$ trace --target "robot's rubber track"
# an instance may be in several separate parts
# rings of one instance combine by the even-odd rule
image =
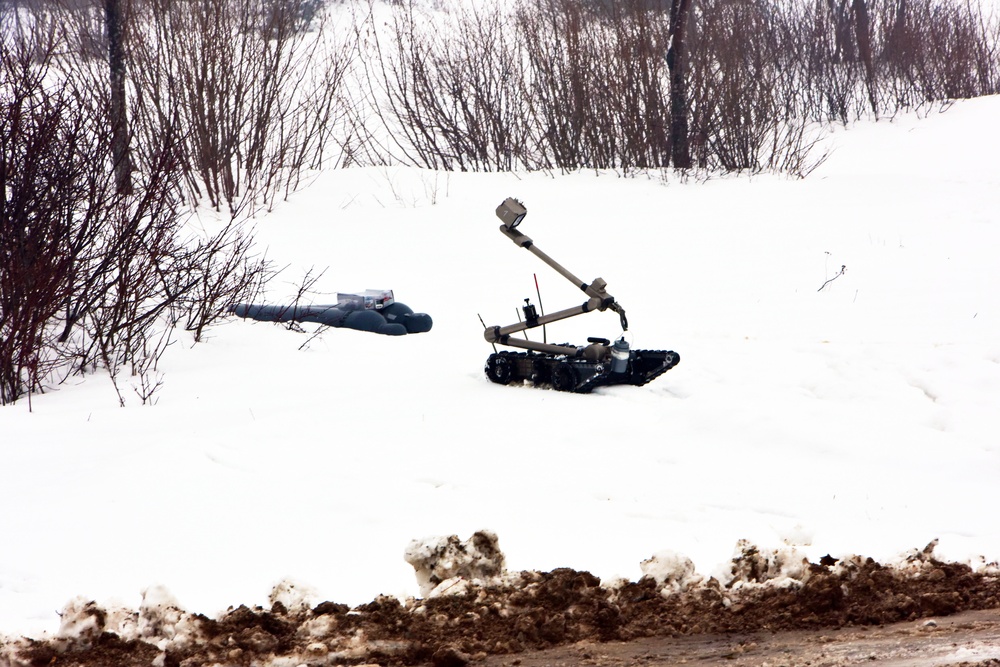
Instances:
[[[499,351],[489,356],[484,370],[489,380],[500,384],[528,381],[537,386],[578,393],[588,393],[596,387],[623,384],[638,386],[647,384],[675,366],[680,362],[679,355],[672,351],[654,350],[632,350],[626,373],[611,373],[609,362],[591,362],[579,357],[528,352]]]
[[[680,357],[676,352],[660,350],[655,351],[643,350],[637,350],[636,354],[655,356],[663,355],[665,361],[661,364],[656,364],[655,369],[651,370],[649,374],[643,374],[644,381],[637,383],[637,387],[647,384],[674,367],[679,363]]]

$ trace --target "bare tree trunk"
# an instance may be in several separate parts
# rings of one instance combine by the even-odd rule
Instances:
[[[873,114],[878,115],[874,66],[871,43],[870,17],[865,0],[853,0],[853,7],[855,31],[859,55],[865,70],[866,85],[869,99]]]
[[[670,146],[672,162],[675,168],[687,168],[691,166],[690,150],[688,140],[688,122],[689,106],[686,85],[686,72],[688,64],[688,57],[686,41],[686,31],[690,5],[690,0],[672,0],[670,28],[670,44],[667,55],[667,62],[670,75]]]
[[[834,62],[842,63],[854,61],[855,53],[850,36],[850,15],[847,5],[847,0],[828,0],[828,5],[834,26],[835,47]]]
[[[105,0],[105,15],[108,45],[108,52],[110,75],[110,109],[112,136],[112,154],[118,194],[132,194],[132,164],[129,145],[129,133],[127,120],[125,86],[125,63],[123,43],[123,22],[121,0]]]

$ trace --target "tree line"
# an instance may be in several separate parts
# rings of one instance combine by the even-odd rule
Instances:
[[[963,0],[522,0],[514,5],[461,5],[446,14],[412,2],[399,5],[388,24],[367,46],[364,62],[372,63],[366,87],[389,144],[376,153],[379,157],[434,168],[482,170],[535,169],[643,169],[673,167],[731,171],[777,170],[802,175],[808,168],[812,126],[869,117],[884,118],[946,100],[994,94],[1000,90],[999,18]]]

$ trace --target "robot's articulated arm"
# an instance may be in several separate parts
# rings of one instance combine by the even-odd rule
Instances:
[[[500,231],[517,245],[526,249],[539,258],[584,292],[590,298],[582,305],[538,317],[534,313],[534,306],[524,306],[525,318],[523,322],[502,327],[487,327],[485,334],[487,341],[542,352],[557,354],[573,354],[577,348],[540,343],[509,337],[514,333],[596,310],[601,311],[609,309],[619,314],[623,331],[628,328],[624,310],[606,290],[606,282],[598,277],[588,285],[537,247],[531,239],[516,229],[526,215],[526,210],[523,204],[512,198],[507,198],[497,209],[496,213],[503,223],[500,227]]]

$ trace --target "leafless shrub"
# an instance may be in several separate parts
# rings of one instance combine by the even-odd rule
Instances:
[[[141,144],[139,170],[134,174],[135,188],[124,193],[118,186],[112,149],[113,133],[109,119],[110,83],[105,69],[88,67],[88,60],[67,49],[65,36],[43,21],[26,21],[17,30],[0,35],[0,403],[9,403],[45,389],[55,379],[106,368],[114,383],[121,404],[126,401],[118,380],[123,369],[138,379],[137,396],[148,404],[163,381],[156,364],[171,341],[171,323],[185,317],[199,335],[218,315],[218,300],[252,291],[269,276],[266,262],[253,259],[251,237],[235,222],[202,243],[186,243],[181,200],[182,138],[177,124],[164,125],[158,135]]]
[[[666,165],[669,161],[669,112],[666,98],[667,84],[665,55],[668,49],[667,3],[650,0],[629,0],[617,3],[578,3],[567,0],[542,0],[534,4],[521,4],[517,14],[517,31],[525,42],[532,69],[529,93],[534,104],[535,124],[540,128],[539,139],[548,166],[571,170],[579,167],[641,169]]]
[[[196,3],[180,3],[169,0],[149,0],[149,10],[133,17],[130,66],[138,102],[134,123],[138,136],[156,136],[165,124],[182,127],[185,181],[193,201],[205,200],[218,211],[226,206],[233,220],[259,206],[270,207],[278,197],[297,187],[304,170],[327,166],[333,126],[337,123],[342,79],[351,61],[351,46],[320,26],[304,32],[304,19],[315,11],[313,0],[286,0],[262,4],[259,0],[208,0]]]
[[[724,170],[790,169],[798,174],[810,170],[807,155],[815,144],[807,129],[815,122],[847,122],[866,116],[880,117],[933,101],[996,92],[998,71],[997,22],[967,0],[691,0],[687,25],[687,66],[671,70],[673,15],[687,3],[650,0],[603,1],[523,0],[512,9],[490,15],[489,34],[504,36],[502,49],[484,35],[481,13],[453,26],[434,22],[409,2],[399,6],[385,38],[372,27],[375,65],[365,71],[371,100],[381,96],[378,115],[387,134],[401,139],[393,150],[363,139],[380,165],[398,158],[406,163],[445,169],[506,169],[516,167],[574,170],[583,167],[625,170],[687,165]],[[511,100],[520,107],[517,114],[501,114]],[[506,127],[507,133],[487,132],[492,127]]]
[[[663,99],[665,27],[651,0],[584,4],[567,0],[543,0],[519,4],[514,11],[497,3],[472,9],[454,6],[449,14],[432,16],[411,2],[396,12],[387,38],[373,37],[373,66],[363,74],[370,101],[387,135],[396,141],[393,151],[373,150],[381,157],[396,155],[405,163],[444,169],[508,170],[516,168],[575,169],[584,166],[625,169],[661,165],[667,150],[666,113]]]
[[[0,191],[4,195],[0,239],[0,281],[3,285],[0,318],[4,348],[0,358],[0,401],[12,402],[24,393],[40,390],[47,373],[69,356],[82,366],[100,362],[115,373],[121,365],[140,358],[150,323],[171,298],[160,289],[163,260],[171,254],[172,235],[177,223],[171,193],[176,172],[172,138],[163,137],[158,168],[146,176],[136,196],[117,193],[110,157],[110,124],[95,112],[91,90],[70,79],[59,79],[50,68],[51,60],[34,63],[42,37],[49,40],[50,56],[57,46],[52,33],[33,32],[4,41],[0,61],[6,83],[0,90],[4,113],[0,114],[0,147],[4,163]],[[74,326],[83,324],[84,336],[73,338]]]
[[[369,46],[376,65],[364,71],[368,104],[382,127],[380,133],[392,146],[389,150],[405,163],[452,170],[509,170],[528,166],[527,127],[523,86],[526,77],[520,45],[508,31],[505,16],[498,5],[454,8],[452,12],[435,14],[411,1],[396,10],[386,37],[374,33]]]
[[[164,135],[154,170],[137,174],[135,195],[117,195],[114,174],[107,174],[110,137],[101,139],[97,154],[90,157],[99,168],[86,175],[92,183],[99,180],[100,187],[88,201],[75,204],[77,208],[98,212],[93,220],[81,215],[72,258],[73,263],[59,342],[76,347],[80,368],[102,366],[114,377],[122,367],[140,367],[152,348],[150,338],[161,317],[192,284],[176,285],[172,279],[177,257],[185,253],[179,242],[181,222],[178,210],[177,181],[179,174],[177,136]]]
[[[613,126],[620,131],[619,149],[613,160],[625,170],[634,168],[643,169],[667,165],[670,160],[669,130],[671,112],[667,102],[668,84],[667,60],[670,44],[669,3],[650,0],[628,0],[616,4],[608,20],[612,33],[606,41],[614,48],[610,62],[615,64],[608,79],[614,84],[606,91],[612,111]]]
[[[317,283],[325,273],[326,269],[314,274],[315,268],[310,267],[296,286],[296,293],[289,308],[294,310],[304,305],[307,300],[311,301]],[[308,349],[313,341],[321,337],[331,326],[321,323],[314,332],[297,348],[301,351]],[[307,332],[298,321],[290,320],[287,327],[301,333]]]
[[[855,77],[853,69],[842,66],[849,43],[844,44],[848,37],[831,12],[829,0],[806,0],[802,2],[783,2],[776,5],[771,25],[775,33],[768,38],[777,48],[772,54],[777,87],[775,94],[784,117],[802,117],[825,122],[835,118],[846,121]]]
[[[595,156],[601,150],[600,141],[594,141],[594,126],[600,126],[597,109],[590,103],[601,96],[594,74],[600,70],[600,60],[588,33],[585,7],[571,0],[544,0],[534,5],[521,4],[516,14],[518,39],[523,37],[531,69],[527,97],[532,107],[535,128],[542,151],[541,162],[544,167],[570,170],[590,166],[597,168],[604,166]]]
[[[63,95],[46,91],[42,84],[47,71],[33,63],[40,52],[51,53],[54,47],[51,37],[35,31],[29,40],[17,42],[11,32],[0,35],[0,78],[8,83],[0,89],[0,259],[0,405],[12,402],[26,392],[37,391],[54,361],[47,351],[54,335],[46,325],[56,314],[67,296],[67,289],[57,276],[69,268],[65,251],[66,225],[64,192],[49,190],[66,176],[72,178],[75,168],[67,149],[60,142],[60,133],[74,134],[82,123],[77,117],[64,122],[63,115],[72,103]],[[46,219],[46,226],[31,224],[34,219]],[[33,173],[45,174],[36,178]]]
[[[991,94],[998,90],[997,21],[971,0],[816,0],[812,5],[784,4],[780,13],[783,31],[789,38],[783,40],[783,52],[795,55],[800,65],[784,69],[795,74],[787,80],[799,82],[797,88],[783,86],[784,98],[795,101],[803,116],[816,120],[830,119],[845,122],[866,116],[886,116],[942,100]]]
[[[300,307],[309,305],[312,301],[316,286],[326,272],[325,268],[317,273],[315,271],[315,267],[310,267],[299,281],[295,285],[295,294],[286,308],[282,309],[281,316],[298,311]],[[300,332],[304,331],[300,323],[295,319],[289,319],[287,322],[287,328]]]
[[[488,6],[433,17],[409,3],[395,11],[386,37],[371,27],[372,64],[362,75],[384,134],[397,140],[391,151],[371,140],[369,154],[430,168],[486,170],[524,168],[572,170],[581,168],[641,170],[677,164],[671,145],[683,140],[682,158],[689,143],[703,167],[756,170],[799,162],[811,144],[801,132],[789,130],[806,124],[780,95],[800,84],[803,78],[787,74],[796,61],[782,50],[793,38],[796,28],[776,22],[770,3],[703,0],[695,4],[690,62],[684,70],[670,71],[672,3],[662,0],[628,0],[614,3],[561,0],[524,0],[511,11]],[[684,84],[679,104],[673,87]]]
[[[878,19],[884,35],[878,60],[883,72],[882,78],[892,110],[919,106],[930,101],[971,97],[996,93],[1000,88],[997,16],[986,15],[979,6],[972,3],[944,0],[890,0],[882,6]]]
[[[145,370],[137,374],[138,382],[133,384],[133,391],[140,398],[142,405],[155,405],[158,399],[154,396],[163,385],[164,381],[162,374],[151,375],[149,371]],[[124,405],[123,399],[120,404]]]
[[[775,100],[773,55],[775,47],[768,9],[760,3],[729,0],[707,0],[701,3],[699,16],[692,31],[691,82],[692,128],[697,164],[702,167],[717,168],[727,171],[758,170],[761,166],[762,148],[780,121]]]
[[[230,222],[219,232],[197,242],[190,252],[184,256],[184,267],[179,273],[181,286],[189,282],[193,286],[186,291],[178,309],[183,315],[186,329],[193,332],[195,341],[201,341],[206,329],[228,314],[228,305],[241,302],[253,302],[263,291],[266,285],[277,273],[272,264],[263,256],[256,256],[253,238],[241,225]]]

